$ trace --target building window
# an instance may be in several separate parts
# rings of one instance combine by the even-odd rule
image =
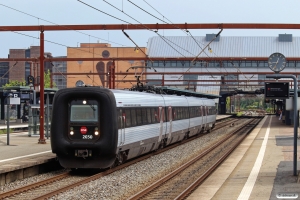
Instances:
[[[223,61],[222,64],[223,67],[231,67],[233,65],[227,61]]]
[[[294,68],[295,66],[295,61],[289,61],[286,63],[286,67],[290,68]]]
[[[252,67],[252,61],[246,61],[246,67]]]
[[[171,67],[176,67],[177,66],[177,62],[175,61],[171,61]]]
[[[200,67],[203,66],[203,62],[201,61],[197,61],[195,64],[195,66],[194,63],[191,63],[191,64],[196,67]]]
[[[236,68],[240,67],[240,65],[239,61],[235,61],[231,62],[231,67],[235,67]],[[229,64],[229,66],[230,66],[230,65]]]
[[[266,61],[259,61],[258,67],[268,67],[268,62]]]
[[[188,80],[198,80],[198,75],[184,75],[183,77],[184,83],[182,84],[187,85],[191,85],[189,86],[193,85],[197,85],[197,82],[191,82]]]
[[[166,67],[170,67],[171,64],[170,61],[164,61],[165,68]]]
[[[234,80],[238,80],[238,76],[236,75],[226,75],[225,77],[224,75],[224,80]],[[237,82],[227,82],[225,81],[226,85],[227,84],[237,85],[239,83]]]
[[[165,62],[163,61],[159,61],[159,65],[158,63],[159,67],[165,67]]]
[[[265,75],[258,74],[258,84],[260,85],[264,85],[264,84],[266,77]]]
[[[246,62],[244,61],[240,61],[240,67],[246,67]]]
[[[208,67],[215,67],[216,63],[213,61],[212,61],[208,63]]]

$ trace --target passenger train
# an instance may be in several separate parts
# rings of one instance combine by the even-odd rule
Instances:
[[[78,87],[74,88],[68,88],[59,90],[55,95],[53,105],[51,127],[51,144],[52,152],[56,154],[61,166],[68,168],[108,168],[151,151],[153,151],[197,134],[201,132],[209,132],[215,126],[216,118],[216,109],[214,100],[203,98],[173,95],[158,94],[143,92],[120,90],[115,90],[98,87]]]

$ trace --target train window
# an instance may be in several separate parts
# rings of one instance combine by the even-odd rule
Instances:
[[[173,116],[173,114],[172,107],[168,107],[168,110],[166,114],[167,116],[167,121],[168,121],[172,120]]]
[[[82,100],[72,100],[70,103],[70,121],[73,122],[82,121],[93,122],[97,122],[98,120],[98,102],[94,100],[86,100],[80,99]]]
[[[195,117],[199,117],[199,107],[195,107]]]
[[[136,109],[137,123],[138,126],[142,125],[142,118],[141,109],[139,108],[137,109]]]
[[[165,122],[166,120],[166,116],[165,109],[163,106],[161,109],[161,116],[162,114],[161,118],[162,120],[161,121]]]
[[[121,119],[120,116],[122,116],[122,112],[121,109],[117,109],[117,117],[118,125],[118,129],[121,129],[122,127]]]
[[[184,108],[184,116],[185,114],[184,118],[186,119],[189,118],[189,112],[188,107],[184,107],[183,110]]]
[[[170,121],[169,111],[170,107],[166,107],[165,110],[165,117],[166,121]]]
[[[148,124],[151,124],[152,122],[151,113],[151,109],[149,108],[147,108],[147,116]]]
[[[131,121],[132,119],[131,123],[132,121],[132,126],[137,126],[136,115],[136,110],[135,109],[131,109]]]
[[[129,127],[131,127],[131,119],[130,110],[129,109],[125,109],[125,121],[127,129]]]
[[[142,108],[141,110],[142,114],[141,113],[142,121],[143,126],[144,125],[148,124],[147,119],[147,112],[146,108]]]
[[[159,122],[158,121],[158,117],[156,108],[151,108],[152,124],[153,123]]]
[[[173,107],[172,109],[173,117],[173,121],[175,121],[177,119],[176,108]]]
[[[177,118],[178,120],[182,119],[182,110],[179,106],[176,110],[177,110]]]
[[[190,118],[194,118],[195,116],[195,107],[190,107],[189,110]]]

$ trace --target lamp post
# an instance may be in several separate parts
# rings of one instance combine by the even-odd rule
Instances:
[[[7,103],[6,102],[7,106],[7,113],[6,117],[7,121],[7,145],[9,145],[9,125],[10,119],[9,112],[10,114],[9,110],[10,112],[10,106],[9,108],[10,104],[8,100],[9,99],[14,95],[11,93],[9,93],[7,97],[5,99]]]

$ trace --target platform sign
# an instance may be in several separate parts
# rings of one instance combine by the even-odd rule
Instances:
[[[288,99],[289,97],[289,82],[265,82],[265,99]]]

